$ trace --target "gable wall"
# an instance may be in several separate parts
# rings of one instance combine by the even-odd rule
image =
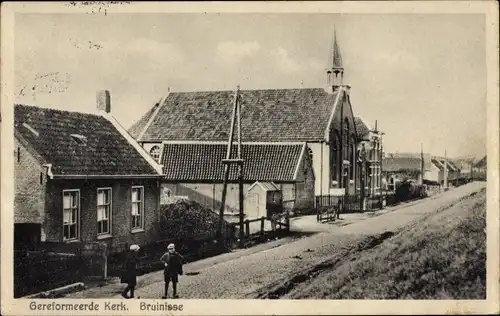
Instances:
[[[14,208],[14,223],[42,223],[44,216],[46,173],[41,163],[15,138],[14,157],[14,179],[15,185]],[[19,152],[19,162],[18,159],[18,150]]]

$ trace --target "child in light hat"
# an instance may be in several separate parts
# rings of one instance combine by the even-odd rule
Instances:
[[[137,272],[138,252],[141,248],[135,244],[130,246],[130,251],[128,252],[122,277],[121,278],[121,283],[126,283],[127,287],[124,290],[121,295],[125,298],[134,298],[134,293],[135,287],[137,283]],[[130,296],[127,295],[130,290]]]
[[[165,299],[167,298],[168,292],[169,283],[172,282],[173,290],[173,297],[178,299],[177,290],[178,276],[183,274],[182,266],[183,262],[183,258],[179,253],[175,251],[175,245],[172,243],[167,246],[167,252],[159,259],[164,265],[164,267],[165,295],[161,298]]]

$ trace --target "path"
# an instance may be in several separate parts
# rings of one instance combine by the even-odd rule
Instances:
[[[363,237],[375,235],[388,231],[395,231],[416,220],[450,205],[471,194],[480,191],[486,183],[474,182],[448,191],[436,197],[405,205],[394,211],[339,227],[334,225],[322,224],[331,227],[324,232],[289,243],[273,245],[274,248],[261,249],[255,252],[250,252],[242,256],[233,255],[235,259],[229,259],[222,262],[214,258],[210,261],[196,262],[186,265],[184,270],[187,275],[180,277],[180,294],[182,298],[214,299],[219,298],[254,298],[258,296],[260,289],[293,277],[300,271],[326,260],[359,242]],[[159,271],[145,276],[146,281],[136,289],[136,296],[143,298],[161,298],[163,290],[163,272]],[[96,290],[75,293],[66,297],[78,297],[95,298],[112,297],[119,298],[119,288],[117,284],[112,292],[110,287],[104,287]]]

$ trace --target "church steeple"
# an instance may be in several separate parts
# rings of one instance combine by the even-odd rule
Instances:
[[[331,56],[329,64],[329,68],[327,70],[327,86],[338,86],[343,85],[344,70],[341,52],[340,47],[338,43],[336,34],[336,30],[334,27],[333,44],[332,42]]]

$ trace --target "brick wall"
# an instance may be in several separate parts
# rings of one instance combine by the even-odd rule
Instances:
[[[14,157],[14,180],[15,186],[14,209],[14,223],[42,223],[44,214],[45,191],[46,173],[45,169],[37,159],[27,151],[25,147],[15,138]]]
[[[80,242],[93,242],[99,240],[107,243],[109,248],[112,252],[124,250],[125,245],[134,243],[144,245],[156,240],[158,231],[158,214],[160,190],[156,179],[138,180],[57,180],[49,181],[46,206],[48,211],[44,227],[47,233],[48,240],[57,242],[63,240],[63,217],[62,202],[63,190],[80,189]],[[112,196],[111,235],[98,238],[97,229],[97,188],[112,188]],[[131,204],[132,186],[144,186],[144,231],[131,233]]]

